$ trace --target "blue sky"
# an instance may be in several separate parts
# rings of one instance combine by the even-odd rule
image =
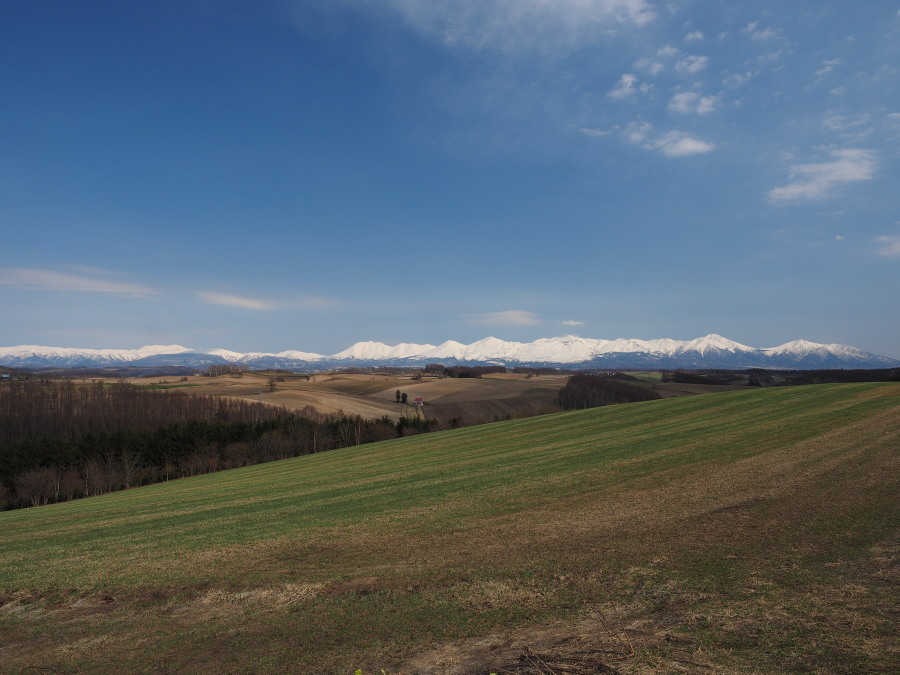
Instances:
[[[69,2],[36,0],[5,5],[0,30],[0,251],[0,343],[106,348],[176,343],[197,348],[334,353],[357,341],[469,342],[488,336],[521,341],[567,334],[596,338],[694,338],[714,331],[750,346],[768,347],[795,339],[844,343],[900,359],[900,9],[894,0],[724,3],[710,0],[255,0],[129,0]]]

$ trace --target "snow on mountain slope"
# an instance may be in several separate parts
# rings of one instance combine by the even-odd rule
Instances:
[[[0,364],[15,367],[124,365],[129,363],[161,365],[169,361],[174,364],[201,367],[214,361],[246,364],[255,368],[277,367],[298,368],[346,364],[360,365],[386,363],[415,365],[430,362],[515,364],[549,364],[576,367],[746,368],[751,367],[787,368],[879,368],[900,366],[900,361],[869,353],[848,345],[822,344],[800,340],[769,348],[753,348],[715,334],[682,342],[667,338],[648,340],[622,338],[613,340],[591,339],[571,335],[539,339],[529,343],[506,341],[491,336],[469,344],[448,340],[439,345],[407,343],[392,345],[371,341],[357,343],[338,353],[328,356],[294,350],[271,353],[254,352],[242,353],[219,348],[204,352],[177,345],[151,345],[132,350],[59,348],[24,345],[0,348]]]
[[[190,349],[177,345],[149,345],[136,349],[91,349],[50,347],[26,345],[11,347],[0,347],[0,362],[16,361],[25,363],[33,361],[52,360],[58,362],[77,362],[85,360],[97,363],[125,363],[163,354],[179,354],[192,351]]]
[[[436,359],[452,359],[463,360],[467,346],[457,341],[449,340],[442,343],[429,352],[427,356]]]
[[[800,339],[783,344],[777,347],[768,348],[761,350],[772,356],[790,355],[796,357],[804,357],[814,354],[827,354],[858,357],[867,354],[861,350],[849,346],[837,344],[822,344]]]
[[[713,351],[734,353],[751,352],[756,351],[752,348],[728,339],[716,334],[710,334],[704,337],[685,342],[679,351],[674,353],[694,351],[702,355]]]
[[[423,345],[403,343],[394,346],[390,346],[379,342],[367,341],[356,343],[350,347],[329,357],[336,360],[386,360],[411,358],[420,356],[434,349],[434,345],[427,344]]]
[[[324,358],[324,356],[319,354],[304,352],[293,350],[287,350],[272,355],[279,358],[307,361],[315,361]]]
[[[206,353],[216,356],[219,356],[225,360],[234,363],[240,362],[246,355],[241,353],[223,349],[214,349]]]

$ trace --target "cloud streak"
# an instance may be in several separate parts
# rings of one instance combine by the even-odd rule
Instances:
[[[249,298],[237,295],[213,292],[198,292],[197,295],[204,301],[211,304],[221,305],[253,310],[269,310],[277,308],[274,302]]]
[[[54,270],[19,268],[0,269],[0,284],[30,290],[90,293],[139,297],[150,297],[160,295],[160,291],[145,285],[131,283],[109,278],[98,278],[98,274],[107,274],[102,270],[94,270],[90,268],[77,268],[81,270],[90,270],[96,274],[59,272]]]
[[[874,152],[860,149],[840,149],[831,151],[832,161],[792,165],[789,170],[789,183],[769,190],[767,196],[769,201],[776,204],[784,204],[823,199],[833,196],[842,185],[871,179],[874,175],[876,165]]]
[[[496,49],[507,51],[538,50],[543,52],[569,50],[596,39],[597,31],[611,26],[624,25],[642,26],[652,21],[657,15],[647,0],[515,0],[445,0],[439,3],[432,0],[387,0],[386,4],[407,24],[417,32],[450,47],[460,47],[473,50]]]
[[[900,257],[900,236],[896,235],[886,235],[877,237],[876,236],[875,241],[882,245],[876,250],[876,254],[883,256]]]
[[[706,114],[716,109],[720,102],[718,96],[703,96],[695,92],[683,92],[674,95],[668,105],[668,109],[677,112],[687,114]]]
[[[607,93],[608,98],[621,99],[632,97],[636,92],[635,83],[637,82],[637,78],[632,74],[626,73],[621,75],[620,79],[615,87]]]
[[[508,310],[504,311],[484,313],[463,314],[460,318],[468,322],[496,325],[515,326],[523,326],[536,325],[542,322],[536,313],[520,310]]]
[[[690,55],[678,61],[675,66],[676,70],[681,73],[692,74],[702,71],[708,66],[709,61],[709,57],[705,56]]]
[[[652,125],[644,122],[633,122],[624,130],[623,134],[626,141],[631,144],[639,145],[645,149],[659,151],[665,156],[675,158],[712,152],[717,147],[712,143],[694,138],[683,132],[677,131],[671,131],[661,135],[652,134]]]

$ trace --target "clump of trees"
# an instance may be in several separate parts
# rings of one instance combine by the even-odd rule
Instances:
[[[570,377],[565,385],[560,391],[557,398],[557,404],[564,410],[584,409],[614,404],[653,400],[661,398],[660,394],[646,387],[619,379],[593,374],[577,374]]]
[[[724,385],[732,384],[730,380],[712,373],[693,373],[682,370],[677,370],[673,372],[664,372],[661,376],[661,382],[667,382],[689,384]]]
[[[210,377],[216,377],[224,375],[231,375],[235,377],[242,377],[244,373],[248,370],[247,366],[235,364],[216,364],[208,366],[203,374]]]
[[[465,366],[461,365],[449,366],[435,363],[426,365],[423,370],[425,374],[456,378],[479,378],[485,375],[495,373],[504,373],[508,372],[506,367],[500,366]]]
[[[513,367],[511,372],[519,374],[525,374],[534,376],[547,375],[574,374],[576,371],[550,367],[528,367],[520,366],[518,367]]]
[[[486,374],[506,373],[507,369],[502,366],[457,366],[444,367],[444,375],[453,378],[479,378]]]

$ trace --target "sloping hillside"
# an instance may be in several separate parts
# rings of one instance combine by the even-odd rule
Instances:
[[[35,666],[61,672],[183,671],[352,673],[356,668],[404,673],[898,671],[896,547],[900,461],[900,384],[850,384],[745,391],[658,401],[525,419],[363,446],[40,508],[0,513],[0,663],[15,671]]]

